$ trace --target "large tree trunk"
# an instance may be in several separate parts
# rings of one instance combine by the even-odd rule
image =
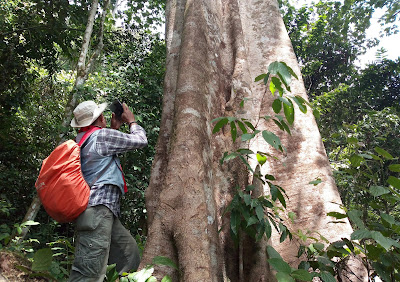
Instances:
[[[242,187],[251,180],[248,173],[239,162],[233,161],[221,166],[218,162],[224,151],[233,150],[245,144],[232,143],[229,130],[213,135],[210,120],[222,116],[232,116],[248,118],[261,130],[269,128],[278,134],[288,151],[283,155],[271,151],[263,140],[257,139],[246,145],[254,151],[268,151],[280,157],[280,161],[270,162],[262,167],[263,173],[273,174],[277,179],[276,183],[285,189],[289,197],[288,210],[296,213],[297,219],[290,227],[292,231],[313,229],[332,241],[351,235],[352,230],[349,223],[331,224],[326,212],[339,211],[340,200],[316,123],[312,114],[302,114],[297,110],[292,136],[281,134],[274,125],[261,119],[266,115],[274,115],[271,105],[274,98],[263,85],[253,82],[256,76],[267,71],[268,65],[274,61],[285,61],[301,77],[296,58],[279,12],[276,0],[169,0],[167,4],[167,61],[161,129],[149,187],[146,192],[149,232],[142,265],[150,262],[153,257],[161,255],[170,257],[179,264],[181,275],[168,268],[160,268],[158,273],[173,275],[174,281],[240,281],[272,281],[272,275],[266,266],[265,243],[253,244],[248,240],[242,240],[242,247],[236,248],[229,235],[229,219],[222,214],[232,198],[237,184]],[[275,233],[270,242],[291,265],[296,265],[297,241],[280,243]],[[301,78],[292,85],[292,94],[308,98]],[[319,177],[323,182],[316,187],[307,183]],[[239,102],[245,97],[250,99],[243,108],[239,108]],[[268,193],[268,187],[261,187],[261,191]]]

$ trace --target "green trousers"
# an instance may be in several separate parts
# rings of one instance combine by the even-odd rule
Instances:
[[[89,207],[77,218],[76,225],[77,239],[75,245],[75,257],[69,279],[69,281],[103,281],[106,273],[107,265],[116,264],[116,269],[118,273],[128,272],[132,270],[136,270],[139,265],[140,261],[139,251],[135,240],[127,229],[123,227],[118,218],[104,205]]]

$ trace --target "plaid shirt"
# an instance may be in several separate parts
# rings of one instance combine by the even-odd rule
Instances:
[[[142,127],[136,124],[132,124],[130,128],[130,134],[123,133],[117,130],[104,128],[96,132],[97,136],[97,140],[95,145],[95,149],[100,155],[104,156],[117,155],[115,154],[126,152],[137,148],[141,148],[147,145],[146,133]],[[120,203],[121,193],[120,188],[114,185],[96,185],[96,182],[91,188],[88,206],[105,205],[112,211],[114,215],[118,217],[120,213]]]

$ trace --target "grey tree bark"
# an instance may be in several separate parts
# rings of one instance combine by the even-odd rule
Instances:
[[[273,281],[273,277],[266,264],[265,243],[257,246],[244,242],[243,248],[235,248],[229,235],[229,219],[222,215],[233,196],[236,184],[244,187],[251,179],[247,171],[236,160],[222,166],[218,163],[224,151],[231,151],[247,144],[232,143],[228,129],[213,136],[211,120],[221,116],[247,117],[260,130],[267,129],[272,130],[280,137],[288,153],[279,156],[280,161],[272,161],[262,167],[264,173],[273,174],[277,179],[276,183],[287,190],[289,211],[294,211],[297,217],[290,230],[315,230],[331,241],[350,236],[352,229],[348,222],[333,225],[325,213],[339,210],[340,200],[316,123],[312,114],[297,114],[291,136],[281,134],[274,125],[261,118],[266,115],[273,115],[271,104],[274,99],[264,86],[254,82],[255,77],[264,72],[272,61],[285,61],[301,79],[292,85],[292,94],[307,97],[295,55],[279,11],[277,0],[168,0],[166,13],[167,18],[166,29],[167,59],[161,128],[152,169],[150,184],[146,192],[149,230],[142,265],[149,263],[153,257],[163,255],[171,258],[179,264],[181,275],[166,266],[158,269],[158,275],[169,274],[177,281]],[[296,264],[297,241],[280,244],[275,233],[270,242],[292,266]],[[252,150],[265,152],[270,149],[263,140],[257,139],[246,145]],[[315,187],[307,183],[319,177],[323,182]],[[245,97],[249,99],[244,108],[239,108],[239,102]],[[261,192],[268,193],[268,187],[260,187]]]

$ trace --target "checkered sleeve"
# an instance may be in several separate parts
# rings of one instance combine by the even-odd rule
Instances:
[[[130,128],[130,132],[129,134],[121,132],[117,130],[111,129],[106,128],[99,131],[96,144],[96,149],[99,154],[103,156],[116,155],[114,154],[126,152],[134,149],[146,147],[147,143],[147,139],[145,130],[141,126],[137,124],[132,124]]]

